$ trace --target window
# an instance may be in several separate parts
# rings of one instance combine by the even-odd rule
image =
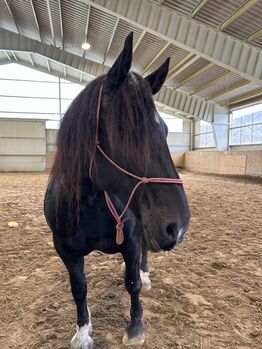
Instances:
[[[234,146],[235,145],[243,145],[262,144],[262,103],[250,106],[233,110],[230,119],[230,145]]]
[[[0,65],[0,117],[15,118],[47,119],[47,127],[54,128],[58,128],[61,117],[72,101],[84,87],[50,75],[16,64]]]
[[[214,138],[212,126],[211,124],[202,120],[200,121],[196,121],[195,124],[195,133],[194,138],[195,144],[195,148],[204,148],[215,147],[215,143]]]

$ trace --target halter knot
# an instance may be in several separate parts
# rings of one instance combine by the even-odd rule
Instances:
[[[149,183],[149,179],[145,177],[141,177],[143,178],[141,180],[143,184],[145,184]]]
[[[123,232],[124,223],[123,223],[120,218],[117,222],[116,227],[116,243],[117,245],[121,245],[124,241],[124,237]]]

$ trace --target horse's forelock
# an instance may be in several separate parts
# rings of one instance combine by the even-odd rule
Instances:
[[[105,86],[104,96],[101,98],[107,99],[107,93],[109,92],[110,102],[106,108],[103,108],[104,118],[104,123],[108,137],[110,149],[103,149],[107,152],[111,153],[113,158],[121,152],[121,157],[124,161],[123,165],[139,175],[146,175],[146,172],[150,165],[150,160],[153,154],[161,144],[161,134],[158,129],[158,125],[155,120],[155,108],[152,97],[150,87],[142,77],[135,73],[129,73],[126,79],[116,91],[107,91]],[[51,178],[57,179],[58,187],[60,182],[65,186],[69,203],[78,216],[80,211],[81,189],[83,178],[87,177],[90,160],[95,147],[95,136],[96,114],[99,90],[102,82],[107,80],[105,76],[101,76],[90,83],[74,100],[66,112],[63,118],[58,133],[56,158],[51,173]]]

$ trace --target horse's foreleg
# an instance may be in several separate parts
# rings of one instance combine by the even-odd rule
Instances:
[[[140,275],[143,287],[146,291],[149,291],[151,288],[151,282],[149,278],[148,261],[148,252],[146,242],[144,238],[142,240],[142,252],[140,268]]]
[[[76,305],[77,313],[77,331],[72,339],[71,344],[71,349],[92,349],[94,344],[92,339],[90,335],[92,331],[91,318],[90,313],[88,309],[86,301],[87,289],[87,285],[85,276],[84,271],[84,258],[80,256],[75,256],[70,253],[63,247],[59,246],[59,244],[55,244],[57,251],[65,265],[67,269],[69,274],[72,294]]]
[[[135,346],[140,346],[144,344],[145,338],[144,328],[141,320],[143,312],[141,304],[139,298],[139,294],[142,286],[139,271],[140,259],[140,255],[139,251],[135,252],[134,253],[134,249],[131,253],[129,248],[129,252],[123,253],[123,257],[125,261],[126,268],[125,275],[125,285],[127,290],[131,297],[131,305],[130,314],[131,318],[129,323],[126,329],[126,332],[123,338],[123,342],[126,346],[130,347]]]

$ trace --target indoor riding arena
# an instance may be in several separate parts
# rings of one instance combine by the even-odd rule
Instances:
[[[0,0],[0,288],[0,349],[116,349],[133,348],[156,349],[262,349],[262,42],[262,0]],[[143,222],[144,198],[153,189],[155,201],[147,204],[149,212],[148,221],[162,222],[170,210],[169,220],[178,217],[171,227],[177,227],[185,213],[179,204],[181,197],[188,200],[191,215],[189,224],[179,230],[174,248],[159,248],[158,252],[151,251],[148,243],[148,269],[140,272],[143,285],[140,293],[143,315],[139,335],[140,343],[132,341],[138,337],[131,325],[141,321],[135,307],[125,286],[125,270],[121,253],[105,253],[99,247],[85,257],[85,273],[88,285],[86,297],[89,309],[88,321],[81,323],[71,291],[70,280],[77,296],[84,288],[73,281],[54,246],[52,233],[44,214],[44,197],[50,179],[61,178],[65,189],[79,169],[86,168],[82,176],[98,191],[106,190],[124,207],[130,196],[128,211],[141,227],[137,240],[141,246],[141,236],[149,236],[145,241],[165,232],[156,229],[146,235],[149,230]],[[106,108],[114,103],[119,92],[128,87],[126,79],[134,86],[140,82],[146,90],[138,90],[144,100],[154,98],[156,111],[137,115],[137,119],[124,122],[133,129],[130,139],[124,139],[129,130],[114,130],[113,137],[121,141],[115,154],[103,137],[108,133],[103,127],[110,125],[112,115]],[[150,160],[147,173],[138,174],[135,167],[124,164],[126,141],[135,146],[148,137],[148,129],[138,131],[151,115],[152,132],[149,138],[156,150]],[[123,244],[127,244],[127,229],[130,225],[103,195],[108,218],[124,231]],[[87,122],[70,127],[66,135],[59,133],[74,107],[76,123],[82,115],[93,115],[89,128],[94,130],[92,137],[85,133]],[[93,141],[94,154],[89,162],[87,153],[82,155],[83,165],[76,147],[80,143],[81,128],[86,145]],[[92,109],[85,111],[85,105],[90,106],[96,79],[103,74],[103,83]],[[112,168],[115,176],[113,189],[96,184],[100,177],[110,177]],[[134,94],[127,90],[124,98],[116,102],[124,110],[126,99],[137,110]],[[127,170],[136,176],[131,188],[127,187],[129,197],[121,196],[121,183],[132,180]],[[168,128],[167,143],[171,157],[165,153],[166,142],[159,132],[163,120]],[[74,100],[88,84],[90,97]],[[62,155],[60,164],[64,171],[62,177],[54,177]],[[160,164],[157,175],[151,172],[157,160]],[[121,114],[121,120],[133,114],[130,110]],[[107,165],[105,173],[101,170],[100,161]],[[71,244],[66,250],[77,255]],[[177,175],[183,180],[184,195]],[[80,312],[87,309],[76,302]],[[122,249],[116,238],[112,243]],[[167,203],[158,199],[165,194]],[[92,176],[93,166],[99,175]],[[103,156],[100,145],[109,156]],[[62,146],[68,139],[68,149]],[[133,288],[131,298],[138,292]],[[179,174],[173,169],[173,161]],[[135,269],[139,275],[139,263]]]

